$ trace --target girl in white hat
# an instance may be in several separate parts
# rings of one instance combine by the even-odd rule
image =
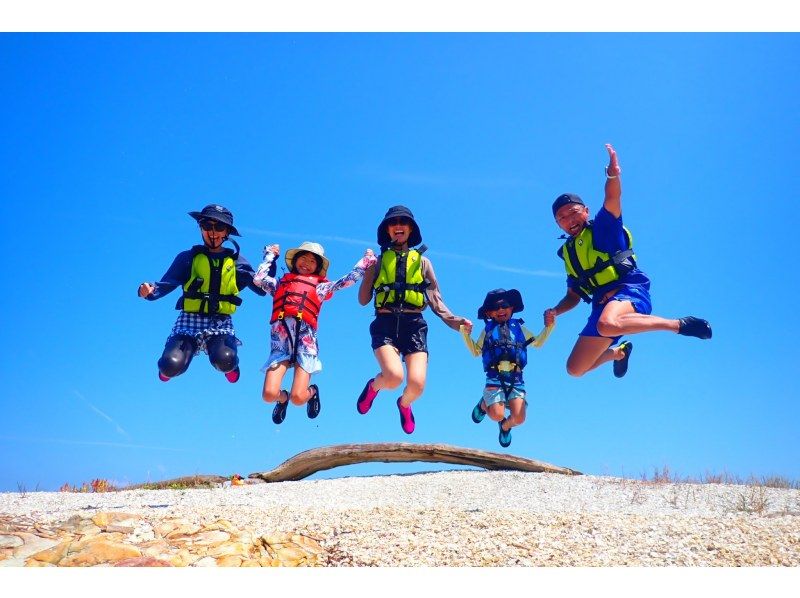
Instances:
[[[268,274],[280,251],[278,244],[267,246],[264,253],[264,261],[259,267],[253,280],[256,285],[273,296],[273,308],[271,318],[271,353],[262,370],[266,374],[261,398],[268,403],[276,403],[272,415],[273,422],[279,424],[284,421],[289,401],[298,406],[306,405],[308,417],[314,419],[320,412],[319,390],[316,384],[309,384],[311,375],[322,370],[322,365],[318,355],[317,332],[319,314],[323,302],[329,300],[336,291],[353,285],[362,278],[366,269],[377,261],[373,251],[369,248],[348,274],[333,282],[326,278],[329,263],[320,244],[306,241],[298,247],[287,251],[285,258],[289,272],[278,281]],[[283,378],[290,367],[295,367],[291,391],[281,390]]]

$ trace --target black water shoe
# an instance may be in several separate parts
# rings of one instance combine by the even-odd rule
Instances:
[[[511,430],[503,430],[502,425],[505,420],[501,420],[503,421],[498,422],[499,426],[499,443],[502,447],[506,448],[510,446],[511,442]]]
[[[623,358],[619,360],[615,360],[613,363],[613,372],[615,377],[622,378],[627,373],[628,367],[628,361],[633,349],[633,344],[629,341],[625,341],[617,347],[622,350],[624,354]]]
[[[473,422],[477,424],[481,423],[484,418],[487,412],[483,410],[482,405],[483,400],[481,399],[475,406],[472,411],[471,416]]]
[[[712,330],[709,322],[703,319],[692,316],[689,316],[679,319],[679,335],[696,337],[702,339],[708,339],[712,338]]]

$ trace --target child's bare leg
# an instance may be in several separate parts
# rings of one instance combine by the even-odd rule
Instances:
[[[266,372],[262,393],[262,398],[265,402],[272,403],[281,400],[281,385],[288,368],[288,361],[283,361],[272,365]]]
[[[371,385],[375,391],[397,388],[402,383],[404,375],[403,369],[402,360],[396,348],[390,345],[384,345],[374,350],[374,354],[378,362],[381,372],[374,379]]]
[[[401,406],[407,407],[420,397],[424,390],[427,372],[428,356],[427,352],[417,352],[406,355],[405,359],[407,374],[407,383],[401,398]]]
[[[313,394],[313,391],[310,391],[308,387],[310,382],[311,375],[298,365],[295,365],[293,381],[289,398],[293,405],[300,406],[306,404]]]
[[[486,411],[489,417],[494,421],[498,422],[503,420],[505,416],[505,407],[504,403],[500,402],[501,403],[495,403],[488,407]]]
[[[506,419],[507,424],[504,429],[507,429],[521,425],[525,421],[526,415],[525,398],[516,398],[509,401],[510,416]]]

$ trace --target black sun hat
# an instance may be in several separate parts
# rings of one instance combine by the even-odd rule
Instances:
[[[504,305],[509,305],[512,309],[512,313],[520,312],[524,310],[524,304],[520,292],[515,289],[507,290],[500,288],[488,292],[484,300],[483,304],[478,310],[478,318],[482,320],[488,319],[486,313],[487,311],[495,309]]]
[[[237,229],[233,226],[233,214],[226,208],[217,204],[209,204],[203,208],[201,212],[193,211],[188,214],[197,221],[210,220],[216,221],[224,224],[228,226],[230,230],[230,234],[236,236],[241,236]]]
[[[409,247],[414,247],[422,243],[421,233],[419,227],[415,221],[412,213],[410,209],[402,205],[398,205],[390,208],[379,225],[377,231],[377,240],[378,244],[382,249],[391,246],[391,239],[386,229],[387,222],[395,218],[404,218],[409,220],[411,224],[411,230],[408,241]]]

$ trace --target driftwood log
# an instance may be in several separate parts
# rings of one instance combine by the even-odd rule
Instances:
[[[248,478],[256,478],[269,482],[294,481],[305,478],[314,473],[341,466],[369,462],[413,462],[417,461],[446,463],[479,467],[489,470],[513,470],[529,472],[539,472],[558,473],[569,475],[582,475],[578,471],[530,459],[505,454],[458,447],[443,444],[381,443],[349,444],[317,448],[303,452],[289,459],[271,471],[249,474]]]

